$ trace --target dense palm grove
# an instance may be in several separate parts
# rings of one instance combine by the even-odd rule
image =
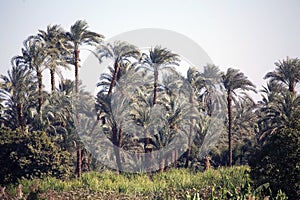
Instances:
[[[128,166],[124,152],[145,153],[158,151],[178,138],[186,143],[185,149],[165,151],[167,159],[159,160],[159,170],[163,171],[173,167],[178,168],[188,168],[194,171],[201,171],[211,167],[242,165],[251,165],[251,177],[257,187],[268,182],[273,191],[283,190],[292,199],[298,199],[300,194],[299,138],[300,132],[300,97],[296,89],[300,79],[300,60],[296,58],[288,58],[276,62],[274,71],[268,72],[263,78],[268,81],[261,91],[257,91],[255,86],[240,70],[230,68],[225,72],[220,71],[217,66],[211,65],[203,66],[203,71],[198,71],[196,67],[191,66],[185,75],[178,73],[175,68],[180,66],[180,56],[163,47],[157,46],[152,48],[147,52],[142,52],[136,47],[124,41],[117,41],[109,45],[103,42],[104,36],[89,30],[86,22],[79,20],[67,31],[58,25],[49,25],[45,31],[39,30],[37,34],[26,38],[20,55],[13,57],[11,61],[11,68],[6,75],[1,75],[0,90],[0,122],[1,126],[0,143],[0,185],[17,183],[20,178],[38,178],[53,176],[63,180],[80,176],[84,172],[108,168],[96,159],[112,156],[111,165],[114,170],[121,172],[125,169],[139,166]],[[95,47],[93,54],[102,62],[108,59],[112,60],[107,73],[99,73],[98,94],[94,96],[85,91],[80,80],[80,50],[85,46]],[[87,141],[93,141],[97,136],[98,131],[102,131],[115,147],[113,153],[102,149],[91,153],[78,136],[84,132]],[[219,133],[209,132],[217,109],[225,110],[222,123],[226,128]],[[45,80],[43,75],[46,71],[50,73],[51,92],[44,89]],[[74,80],[65,79],[62,75],[61,70],[70,70],[74,72]],[[257,103],[251,99],[251,92],[259,92],[262,98]],[[127,124],[134,124],[135,128],[143,132],[143,137],[139,137]],[[154,114],[158,108],[163,108],[164,116]],[[55,79],[59,76],[59,86]],[[127,111],[122,111],[125,106]]]

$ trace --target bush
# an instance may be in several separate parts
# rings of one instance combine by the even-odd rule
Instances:
[[[51,176],[64,179],[68,177],[70,173],[69,158],[70,156],[68,152],[61,150],[61,148],[52,141],[45,132],[23,132],[19,130],[12,131],[12,130],[5,128],[0,130],[0,161],[1,159],[0,168],[0,184],[16,183],[18,179],[25,178],[31,179],[34,178],[40,178],[48,176]]]
[[[251,171],[251,177],[254,181],[256,185],[260,185],[268,183],[273,192],[277,192],[281,189],[282,191],[286,193],[289,199],[300,199],[300,153],[299,149],[300,145],[300,139],[299,141],[300,132],[299,128],[284,128],[276,131],[261,148],[257,150],[250,163]]]

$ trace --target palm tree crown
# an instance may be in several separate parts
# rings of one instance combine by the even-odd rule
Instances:
[[[66,47],[65,32],[63,28],[59,25],[48,25],[46,31],[40,30],[39,31],[38,36],[44,44],[44,51],[46,52],[47,56],[44,63],[46,67],[50,69],[51,81],[51,91],[54,92],[55,90],[55,73],[60,73],[58,66],[62,66],[66,68],[67,68],[66,62],[67,61],[63,58],[66,57],[69,52],[68,53],[68,48]]]
[[[68,40],[71,45],[71,49],[73,50],[73,58],[71,64],[73,64],[75,68],[75,90],[77,94],[78,92],[79,80],[79,76],[78,72],[79,68],[79,56],[80,52],[79,47],[83,45],[87,45],[94,46],[99,45],[102,40],[105,37],[95,32],[89,31],[87,22],[83,20],[77,20],[74,25],[71,26],[70,31],[66,33],[66,36]]]
[[[287,86],[290,92],[296,93],[295,88],[298,82],[299,84],[300,80],[300,61],[298,58],[290,59],[288,56],[286,60],[276,62],[275,64],[277,67],[274,71],[270,72],[267,73],[264,78],[266,79],[270,79],[272,81],[276,82],[280,82]]]
[[[140,60],[142,64],[141,68],[145,68],[147,70],[153,71],[154,78],[153,89],[153,104],[154,106],[157,102],[158,85],[158,81],[159,71],[163,70],[176,71],[172,68],[176,65],[178,66],[180,60],[178,55],[167,49],[159,46],[155,46],[157,47],[150,49],[149,55],[145,53],[143,53],[141,58]]]

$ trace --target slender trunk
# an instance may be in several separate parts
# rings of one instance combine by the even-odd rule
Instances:
[[[174,165],[173,163],[174,167],[177,167],[178,155],[178,150],[176,149],[173,150],[174,154]]]
[[[154,82],[153,97],[153,104],[154,106],[157,102],[157,98],[158,86],[158,72],[155,68],[154,70]]]
[[[172,167],[176,167],[176,166],[175,163],[176,165],[175,153],[176,155],[175,151],[177,150],[173,149],[171,153],[171,163],[173,164],[170,164],[174,166]]]
[[[42,73],[40,69],[37,70],[38,84],[38,96],[39,94],[38,99],[38,112],[40,115],[42,105],[43,103],[43,98],[42,83]]]
[[[54,67],[50,69],[51,81],[51,89],[52,95],[55,91],[55,71]]]
[[[191,152],[192,140],[194,125],[195,122],[193,118],[191,116],[190,119],[190,123],[188,141],[188,146],[186,158],[185,168],[188,168],[189,164],[189,160]],[[190,98],[189,100],[191,104],[191,108],[193,109],[194,105],[193,107],[194,103],[193,96],[191,93]],[[191,111],[192,113],[192,110]]]
[[[74,50],[75,62],[75,90],[76,100],[79,101],[79,94],[78,96],[79,90],[79,71],[79,52],[80,52],[77,48]],[[78,145],[77,152],[77,165],[76,167],[77,177],[80,178],[82,173],[82,148],[79,146]],[[78,127],[80,125],[79,116],[78,112],[76,110],[76,117],[75,115],[77,122]]]
[[[291,82],[289,85],[289,89],[290,93],[295,94],[296,92],[295,87]]]
[[[18,104],[17,108],[18,110],[19,125],[21,128],[22,133],[24,130],[24,120],[23,109],[23,105],[22,104]]]
[[[79,69],[79,56],[80,50],[76,49],[74,50],[75,60],[75,66],[74,64],[75,68],[75,93],[78,94],[79,80],[79,71],[78,73]]]
[[[122,144],[122,139],[123,141],[122,134],[122,128],[123,122],[122,120],[119,130],[119,134],[118,147],[121,148]]]
[[[209,170],[211,166],[210,163],[211,158],[208,156],[206,156],[205,159],[205,171]]]
[[[89,155],[87,151],[88,150],[82,149],[82,156],[83,164],[82,162],[83,167],[82,171],[84,172],[88,172],[89,170]]]
[[[192,134],[194,126],[194,121],[192,118],[190,126],[190,130],[188,131],[190,131],[188,141],[188,147],[186,157],[185,168],[188,168],[189,166],[189,161],[191,153],[192,138]]]
[[[112,141],[114,145],[114,150],[116,157],[117,170],[118,172],[122,171],[121,161],[120,154],[120,149],[119,147],[121,144],[118,139],[118,130],[116,126],[116,124],[112,129],[112,134],[113,132],[112,139],[114,141]]]
[[[78,146],[77,149],[77,164],[76,173],[78,178],[81,178],[82,170],[82,156],[81,147]]]
[[[119,129],[118,145],[117,152],[118,158],[117,156],[117,160],[118,168],[119,172],[123,171],[121,160],[121,152],[120,154],[123,140],[122,133],[122,126],[123,122],[122,121]]]
[[[165,159],[163,155],[160,162],[160,171],[161,173],[164,172],[165,163]]]
[[[119,65],[117,60],[114,65],[114,72],[111,83],[110,84],[109,90],[108,92],[108,96],[111,96],[113,88],[115,85],[117,78],[117,77],[119,70]]]
[[[179,157],[178,152],[178,150],[175,150],[175,167],[177,167]]]
[[[229,154],[229,167],[232,167],[232,97],[230,92],[228,92],[227,95],[227,100],[228,106],[227,104],[228,110],[228,144],[229,150],[228,148]]]

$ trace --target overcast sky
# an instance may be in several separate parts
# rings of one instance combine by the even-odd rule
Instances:
[[[77,19],[83,19],[87,21],[91,30],[98,32],[109,38],[124,32],[142,28],[161,28],[171,30],[183,34],[198,43],[206,52],[215,64],[224,70],[229,67],[238,68],[243,72],[260,88],[265,82],[262,78],[269,71],[275,69],[274,62],[289,57],[300,57],[300,0],[253,0],[249,1],[233,0],[220,1],[190,0],[109,0],[105,1],[101,0],[50,0],[46,1],[40,0],[0,0],[0,73],[4,74],[10,67],[10,59],[21,52],[22,43],[29,35],[36,34],[39,29],[45,30],[48,24],[59,24],[67,30]]]

